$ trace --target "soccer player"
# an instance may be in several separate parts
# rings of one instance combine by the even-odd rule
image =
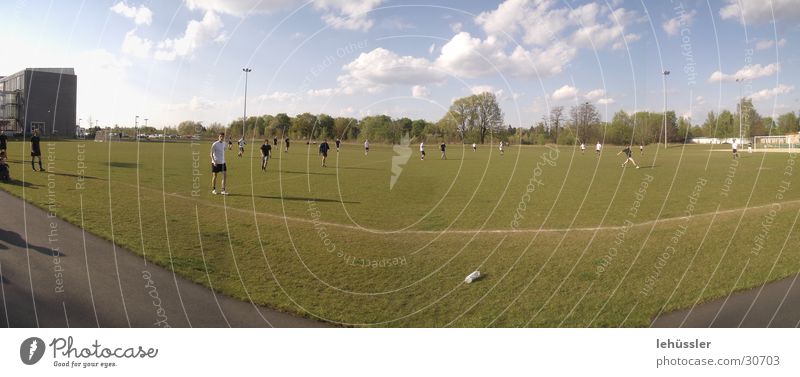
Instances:
[[[732,146],[732,150],[734,160],[739,158],[738,151],[738,141],[734,140]]]
[[[8,165],[6,161],[7,159],[5,150],[0,150],[0,181],[2,181],[7,182],[11,180],[10,175],[10,170]]]
[[[273,139],[273,145],[277,147],[278,143],[278,139],[279,138],[275,137]]]
[[[752,154],[753,150],[752,145],[752,143],[748,143],[748,153],[751,154]]]
[[[369,149],[369,143],[368,138],[366,141],[365,139],[364,146],[365,152],[365,156],[368,155]]]
[[[328,142],[327,144],[327,139],[323,139],[323,142],[320,144],[319,149],[319,153],[322,157],[322,167],[326,167],[326,158],[327,160],[328,151],[330,148]]]
[[[338,153],[340,149],[340,145],[341,141],[340,138],[337,137],[335,140],[336,149],[337,153]]]
[[[288,152],[290,145],[290,138],[288,137],[286,137],[284,141],[285,143],[285,152],[289,153]]]
[[[260,148],[262,157],[261,168],[262,172],[265,172],[267,167],[268,162],[271,156],[271,151],[272,147],[270,144],[268,139],[265,139],[264,142]]]
[[[504,155],[504,143],[505,145],[504,141],[500,141],[499,145],[499,149],[501,156]]]
[[[585,143],[582,142],[580,145],[581,153],[584,154],[586,149]]]
[[[472,146],[473,152],[476,152],[477,148],[477,144],[476,143],[472,143]]]
[[[421,160],[424,160],[425,156],[425,150],[424,141],[422,141],[419,146]]]
[[[642,156],[644,152],[643,151],[643,144],[640,144],[640,153]]]
[[[8,150],[7,149],[7,137],[4,133],[0,132],[0,152]]]
[[[246,143],[243,136],[238,140],[238,157],[242,157],[242,155],[243,155]]]
[[[596,153],[599,157],[601,151],[602,145],[599,140],[596,144]]]
[[[446,145],[444,141],[441,142],[440,147],[441,155],[440,159],[446,160],[447,159],[446,152]]]
[[[34,163],[37,156],[38,158],[39,170],[44,171],[42,164],[40,144],[40,140],[38,130],[33,130],[33,135],[30,139],[31,145],[31,166],[34,172],[36,169]]]
[[[637,170],[640,166],[633,160],[631,151],[630,146],[626,146],[622,151],[618,152],[617,156],[618,155],[624,153],[627,157],[625,161],[621,166],[624,168],[628,164],[626,163],[631,162],[636,166]]]
[[[222,175],[222,179],[221,183],[222,191],[219,193],[223,195],[228,195],[226,188],[226,172],[227,170],[225,160],[225,144],[224,139],[225,135],[224,133],[220,133],[216,142],[212,143],[210,157],[211,155],[212,171],[212,194],[217,195],[216,186],[217,176],[221,171]]]
[[[227,140],[228,148],[228,150],[231,150],[232,148],[232,141],[230,137],[230,135]]]

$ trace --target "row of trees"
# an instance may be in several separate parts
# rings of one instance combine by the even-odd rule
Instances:
[[[744,137],[762,135],[781,135],[800,131],[800,121],[795,113],[789,112],[778,117],[762,117],[755,109],[750,99],[743,99],[734,112],[724,110],[718,113],[710,112],[703,124],[693,126],[690,119],[676,116],[674,111],[629,113],[622,111],[615,113],[610,121],[603,122],[595,105],[587,102],[566,108],[562,106],[555,106],[533,126],[526,128],[516,128],[504,125],[504,117],[494,93],[484,92],[455,100],[443,117],[436,122],[405,118],[394,119],[386,115],[367,116],[360,119],[349,117],[334,117],[324,114],[301,113],[293,117],[284,113],[248,117],[243,125],[241,118],[226,125],[215,123],[206,126],[196,121],[183,121],[177,127],[158,130],[152,127],[140,127],[139,134],[153,134],[158,133],[213,138],[220,132],[226,132],[234,139],[238,139],[244,130],[246,137],[267,138],[288,136],[294,139],[313,140],[341,138],[347,140],[399,143],[405,135],[416,141],[423,140],[474,143],[485,143],[490,139],[527,144],[574,144],[582,142],[590,144],[600,140],[612,144],[647,144],[663,142],[665,124],[668,142],[683,142],[694,137],[708,137],[729,138],[738,136],[740,123]],[[123,128],[115,127],[112,132],[124,132]]]

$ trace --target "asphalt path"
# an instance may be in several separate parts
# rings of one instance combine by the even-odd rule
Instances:
[[[112,327],[325,327],[325,323],[297,316],[233,299],[187,280],[132,253],[60,219],[48,217],[48,213],[5,192],[0,189],[0,304],[0,327]]]

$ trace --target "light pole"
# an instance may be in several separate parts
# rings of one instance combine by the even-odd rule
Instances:
[[[666,150],[668,144],[667,137],[667,88],[666,83],[667,83],[666,79],[667,77],[670,73],[670,71],[666,70],[663,72],[664,100],[664,146]]]
[[[76,135],[74,135],[78,138],[82,137],[81,136],[81,124],[82,118],[79,118],[77,124]]]
[[[135,117],[135,136],[137,139],[138,141],[138,121],[139,117],[137,114]]]
[[[246,111],[247,89],[247,85],[248,73],[252,71],[252,69],[246,67],[242,69],[245,74],[244,98],[244,105],[243,124],[242,133],[242,137],[243,139],[245,135],[246,117]]]
[[[738,143],[741,144],[742,138],[743,109],[742,85],[742,84],[744,80],[743,78],[736,78],[736,80],[735,80],[739,85],[739,120],[739,138]]]

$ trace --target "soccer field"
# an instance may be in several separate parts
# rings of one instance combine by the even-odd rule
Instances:
[[[209,142],[193,143],[59,141],[42,145],[47,172],[32,172],[22,142],[9,143],[12,183],[0,187],[203,285],[237,298],[337,324],[391,326],[647,326],[659,312],[683,308],[798,272],[800,265],[798,225],[800,193],[795,155],[784,153],[744,153],[735,161],[729,153],[713,152],[706,146],[673,146],[666,150],[650,146],[632,156],[642,168],[621,167],[620,147],[607,146],[600,156],[571,147],[509,146],[502,157],[496,147],[449,145],[447,160],[439,160],[438,144],[427,145],[427,158],[421,162],[416,143],[406,147],[373,145],[367,157],[359,144],[344,144],[341,152],[331,151],[327,168],[321,168],[315,145],[293,143],[289,153],[277,150],[265,174],[261,172],[258,145],[249,144],[243,158],[237,158],[235,149],[227,152],[229,197],[210,193]],[[485,276],[468,285],[463,278],[476,269]],[[78,251],[63,250],[68,257]]]

